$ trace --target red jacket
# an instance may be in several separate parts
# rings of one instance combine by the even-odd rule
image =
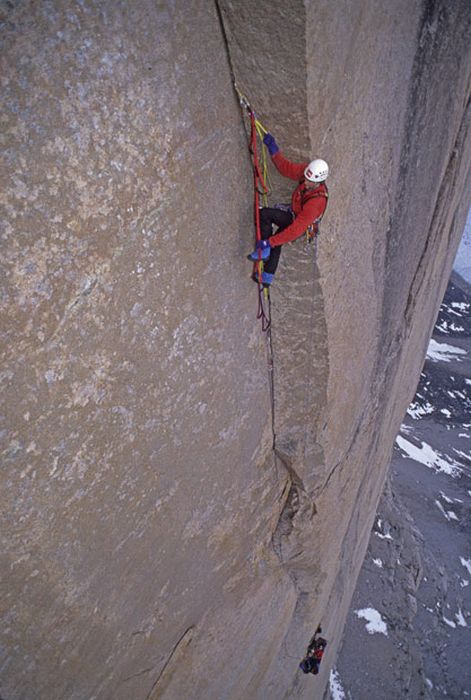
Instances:
[[[328,193],[325,183],[320,183],[319,187],[315,190],[306,189],[305,184],[304,171],[308,163],[297,164],[286,159],[279,150],[271,159],[281,174],[299,183],[292,195],[291,207],[295,215],[293,223],[280,232],[272,236],[268,240],[272,248],[294,240],[303,235],[307,228],[323,215],[326,208]]]

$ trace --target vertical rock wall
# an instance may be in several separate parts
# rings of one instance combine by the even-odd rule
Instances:
[[[2,594],[1,696],[6,700],[30,699],[295,698],[322,694],[366,545],[396,427],[414,389],[424,350],[461,231],[470,190],[469,94],[471,29],[467,2],[386,3],[268,2],[173,3],[51,0],[2,4],[2,75],[5,176],[2,182],[4,290],[2,294],[2,443]],[[286,248],[272,294],[274,370],[274,415],[270,403],[265,341],[254,318],[256,296],[244,256],[252,240],[251,177],[242,118],[231,87],[232,70],[289,157],[325,156],[332,166],[331,198],[316,256],[301,241]],[[331,642],[320,678],[300,678],[296,660],[320,620]],[[290,184],[274,176],[273,201],[289,198]]]
[[[271,422],[263,340],[254,319],[255,300],[244,254],[251,236],[250,175],[244,131],[233,91],[215,6],[206,2],[188,3],[56,2],[4,3],[2,70],[5,175],[2,182],[4,291],[2,297],[2,440],[2,683],[0,693],[4,698],[146,698],[176,643],[211,610],[230,603],[230,612],[257,576],[257,548],[266,548],[275,525],[279,484],[266,460],[271,448]]]
[[[262,47],[270,43],[280,69],[260,62],[258,73],[252,67],[253,53],[242,53],[241,6],[223,2],[233,41],[229,42],[238,80],[259,103],[265,125],[274,132],[285,155],[296,161],[319,155],[331,164],[330,197],[315,262],[312,250],[300,241],[284,250],[277,283],[272,292],[275,381],[275,454],[292,478],[289,495],[274,538],[275,548],[297,591],[297,605],[272,671],[271,691],[284,684],[286,698],[320,695],[332,662],[377,505],[394,436],[417,381],[426,346],[462,229],[470,194],[470,14],[466,3],[363,3],[335,5],[318,1],[288,8],[306,27],[294,42],[280,11],[273,13],[266,3],[260,3],[249,28]],[[331,643],[314,692],[313,681],[294,674],[292,652],[300,653],[319,621]],[[277,184],[273,202],[287,197],[285,188]],[[291,86],[302,83],[294,102],[284,80]],[[298,111],[306,112],[308,144],[303,120]],[[452,97],[445,85],[454,84]]]

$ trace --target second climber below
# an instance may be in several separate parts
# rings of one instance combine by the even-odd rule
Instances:
[[[252,261],[256,262],[261,259],[264,263],[261,281],[265,287],[272,283],[278,264],[283,244],[293,241],[302,235],[312,227],[315,233],[326,208],[328,197],[328,191],[325,181],[329,174],[329,166],[324,160],[317,158],[308,163],[293,163],[283,156],[273,136],[268,132],[263,140],[268,149],[274,165],[281,174],[299,183],[293,192],[290,207],[277,208],[263,207],[260,211],[260,220],[261,240],[257,242],[256,249],[247,257]],[[273,224],[278,228],[273,236]],[[259,282],[258,276],[254,276],[254,280]]]

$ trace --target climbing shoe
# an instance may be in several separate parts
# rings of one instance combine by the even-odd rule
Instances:
[[[247,256],[250,261],[255,262],[262,260],[266,260],[270,256],[271,248],[269,242],[264,240],[259,240],[261,241],[257,241],[255,250]]]
[[[269,287],[271,284],[274,278],[274,274],[265,272],[262,272],[261,279],[261,284],[265,287]],[[260,281],[259,276],[256,271],[252,275],[252,279],[258,284],[260,284]]]

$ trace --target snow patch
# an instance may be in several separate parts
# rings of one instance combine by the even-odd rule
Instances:
[[[456,628],[456,623],[448,619],[444,616],[442,618],[445,623],[452,628]]]
[[[451,302],[451,306],[455,309],[458,309],[465,312],[469,309],[470,305],[469,303],[465,302]]]
[[[458,625],[463,627],[467,627],[467,623],[461,609],[459,607],[458,611],[455,616]]]
[[[466,351],[461,348],[442,343],[439,343],[431,338],[427,351],[426,357],[435,362],[449,362],[453,360],[460,360],[459,355],[466,354]]]
[[[443,321],[441,324],[437,324],[436,327],[439,330],[443,333],[446,334],[450,333],[449,332],[447,329],[447,321]]]
[[[438,507],[441,512],[448,521],[454,520],[457,521],[459,520],[455,513],[452,511],[446,511],[442,505],[438,500],[435,500],[435,503]]]
[[[454,501],[448,497],[444,493],[443,491],[440,491],[440,495],[443,500],[450,504],[452,504]]]
[[[468,571],[469,574],[471,574],[471,559],[468,559],[468,560],[462,557],[460,557],[460,561],[463,567],[465,567]]]
[[[354,611],[358,618],[367,620],[366,629],[369,634],[381,633],[388,637],[387,625],[383,620],[380,613],[376,610],[372,608],[366,608]]]
[[[436,452],[435,452],[431,446],[424,442],[421,442],[421,448],[417,447],[407,440],[397,435],[396,443],[400,449],[404,452],[407,457],[424,465],[438,472],[442,472],[453,477],[457,477],[461,472],[460,467],[454,462],[447,461]]]
[[[451,413],[448,409],[442,409],[439,411],[447,417],[450,418],[452,414]]]
[[[407,410],[407,414],[415,420],[417,420],[426,415],[432,414],[435,408],[428,401],[423,404],[419,404],[418,402],[412,402],[409,406]]]
[[[455,453],[464,458],[467,460],[471,460],[471,453],[467,453],[456,449],[457,448],[452,448]]]
[[[381,559],[379,558],[375,558],[372,560],[374,564],[380,568],[383,568],[383,564]]]
[[[333,668],[330,673],[329,682],[331,696],[333,700],[345,700],[346,697],[345,692],[342,686],[339,674],[336,668]]]

